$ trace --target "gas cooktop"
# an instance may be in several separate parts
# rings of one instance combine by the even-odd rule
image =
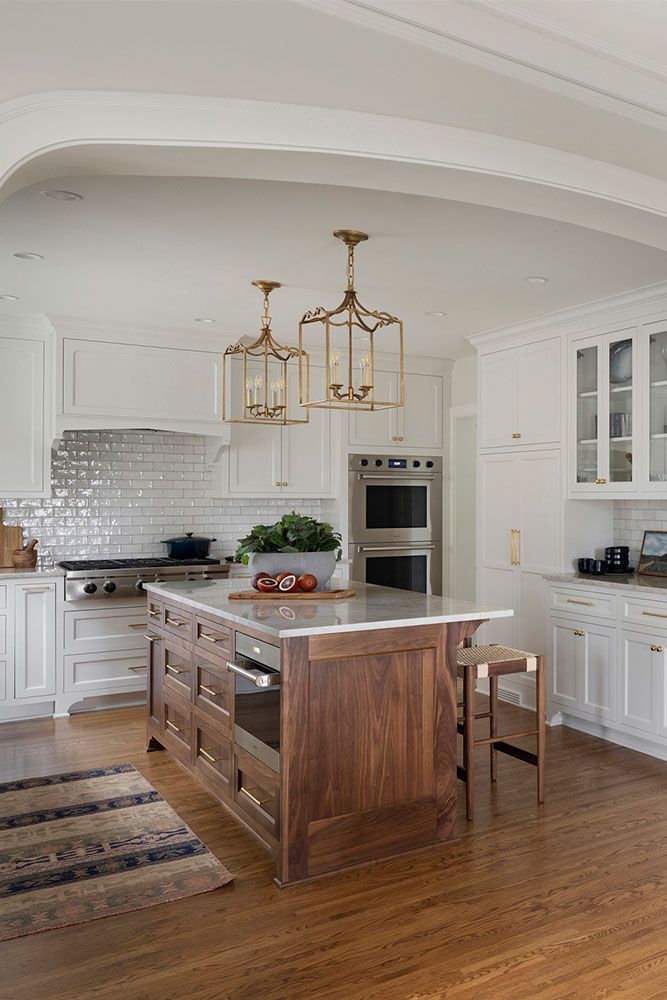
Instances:
[[[154,558],[132,559],[111,559],[63,561],[57,564],[67,572],[75,572],[86,571],[91,572],[124,569],[180,567],[185,568],[191,566],[220,565],[220,560],[209,558],[199,558],[179,560],[167,558],[155,557]]]

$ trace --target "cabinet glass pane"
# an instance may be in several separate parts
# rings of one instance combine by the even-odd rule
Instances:
[[[667,331],[650,335],[649,345],[650,415],[650,456],[649,477],[651,481],[667,481]]]
[[[633,477],[632,470],[632,430],[633,369],[632,344],[631,338],[617,341],[612,341],[609,346],[609,482],[631,482]]]
[[[594,483],[598,475],[597,459],[598,417],[598,347],[593,346],[577,350],[576,359],[577,406],[577,483]]]

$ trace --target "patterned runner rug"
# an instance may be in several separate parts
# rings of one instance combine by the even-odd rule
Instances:
[[[23,780],[0,784],[0,941],[124,912],[216,889],[232,881],[234,876],[225,868],[131,764],[120,764],[109,767]]]

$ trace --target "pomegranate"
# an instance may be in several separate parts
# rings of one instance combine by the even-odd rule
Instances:
[[[312,573],[305,573],[298,577],[298,586],[301,591],[308,592],[313,591],[317,588],[318,582],[317,578]]]
[[[279,576],[281,577],[278,581],[278,590],[283,593],[289,593],[297,590],[298,588],[297,577],[293,574],[286,573]]]
[[[279,583],[274,578],[264,575],[257,581],[257,588],[260,592],[269,593],[277,589]]]

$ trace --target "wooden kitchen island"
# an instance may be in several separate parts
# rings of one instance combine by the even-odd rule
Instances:
[[[481,607],[451,599],[349,582],[357,596],[347,601],[229,601],[229,593],[238,588],[238,581],[148,585],[148,750],[164,748],[266,844],[275,856],[278,885],[285,886],[451,839],[454,835],[456,811],[456,646],[489,618],[510,616],[513,611]],[[279,665],[279,763],[272,768],[241,744],[234,716],[235,675],[227,665],[250,649],[274,654]]]

